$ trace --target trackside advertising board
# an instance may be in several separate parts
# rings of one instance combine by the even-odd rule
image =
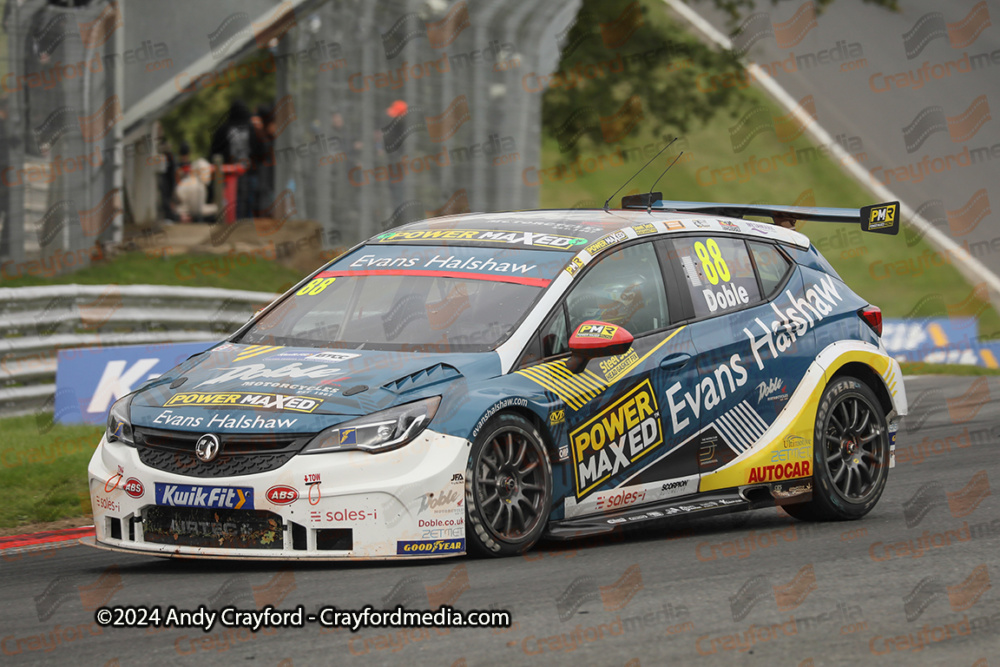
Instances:
[[[68,424],[104,424],[109,407],[119,398],[137,389],[148,381],[154,379],[191,356],[212,347],[216,342],[169,344],[87,348],[60,350],[58,355],[54,415],[54,422]]]
[[[886,349],[897,361],[969,365],[995,369],[1000,368],[1000,344],[991,334],[987,335],[988,340],[979,340],[978,322],[977,318],[960,318],[884,319],[882,341]]]

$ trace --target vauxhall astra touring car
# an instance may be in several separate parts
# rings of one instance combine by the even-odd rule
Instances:
[[[464,554],[509,555],[526,551],[543,536],[556,539],[605,533],[625,525],[779,505],[802,520],[860,519],[882,495],[893,459],[896,422],[907,410],[900,369],[881,344],[881,311],[851,291],[804,235],[780,226],[744,220],[743,215],[777,216],[859,224],[867,232],[898,232],[898,203],[857,210],[750,207],[659,201],[654,196],[614,211],[553,211],[462,215],[426,220],[379,234],[316,271],[219,344],[185,361],[111,406],[105,434],[88,467],[96,528],[95,546],[165,556],[232,558],[404,559]]]

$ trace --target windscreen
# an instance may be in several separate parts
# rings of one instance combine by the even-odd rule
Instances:
[[[262,316],[237,340],[242,343],[294,346],[419,351],[481,352],[493,349],[506,339],[565,263],[565,255],[537,250],[499,250],[466,247],[364,246],[330,264],[272,310]]]

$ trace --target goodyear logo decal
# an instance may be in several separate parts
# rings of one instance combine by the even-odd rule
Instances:
[[[584,238],[542,233],[520,232],[497,230],[415,230],[388,232],[377,236],[379,243],[437,240],[460,240],[496,243],[555,249],[569,249],[587,242]]]
[[[663,444],[664,440],[660,422],[658,405],[650,381],[646,379],[621,396],[599,414],[571,432],[570,441],[574,466],[575,493],[578,499],[584,497],[605,482],[620,473],[631,469],[638,460]]]
[[[285,410],[306,413],[310,413],[314,411],[323,403],[322,399],[307,397],[265,393],[233,392],[180,392],[169,398],[163,406],[226,406],[245,407],[253,409]]]
[[[434,554],[451,554],[465,552],[465,539],[459,539],[457,540],[431,540],[409,541],[397,541],[397,555]]]
[[[575,374],[567,369],[564,360],[549,363],[520,370],[517,374],[526,377],[550,391],[573,409],[577,411],[606,390],[608,385],[603,379],[588,370]]]

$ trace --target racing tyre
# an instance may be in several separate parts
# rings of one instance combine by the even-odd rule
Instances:
[[[858,519],[870,512],[882,495],[888,475],[889,457],[889,437],[884,412],[872,389],[856,378],[845,376],[837,378],[826,387],[818,407],[814,435],[813,499],[809,502],[783,506],[786,512],[797,519],[809,521]]]
[[[542,435],[533,424],[519,415],[506,413],[497,416],[483,428],[473,443],[466,475],[466,534],[469,553],[498,557],[521,554],[530,549],[540,538],[545,528],[552,501],[552,471]]]

